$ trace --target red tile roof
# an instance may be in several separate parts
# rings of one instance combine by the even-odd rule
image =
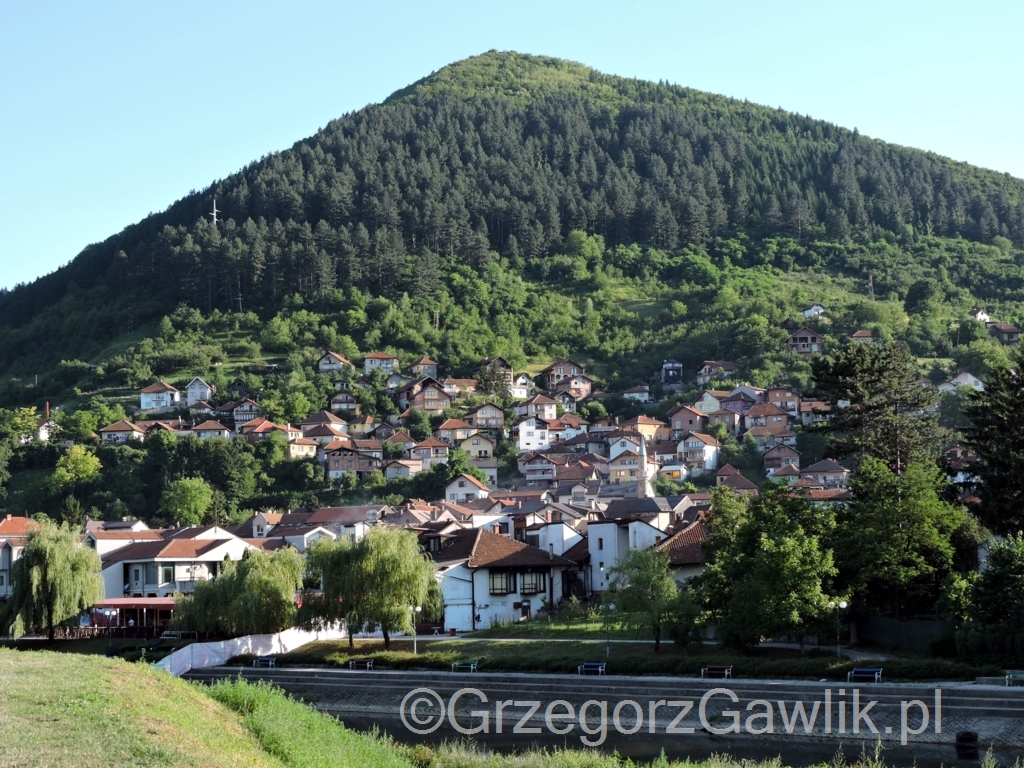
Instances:
[[[667,539],[658,545],[658,549],[668,551],[670,564],[675,566],[700,565],[704,563],[704,559],[701,544],[707,537],[707,530],[702,520],[698,519],[690,525]]]
[[[476,528],[456,535],[454,543],[439,551],[432,554],[436,561],[441,563],[466,560],[469,568],[496,567],[520,567],[556,565],[566,567],[573,566],[577,563],[560,556],[549,556],[548,552],[504,536],[492,533],[481,528]]]

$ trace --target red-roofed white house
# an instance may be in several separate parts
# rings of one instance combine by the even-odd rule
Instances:
[[[159,381],[144,388],[140,392],[140,407],[143,412],[157,413],[174,409],[181,406],[181,393],[177,389],[163,381]]]
[[[445,487],[445,497],[448,501],[457,503],[480,498],[488,498],[490,493],[489,486],[468,474],[460,474]]]

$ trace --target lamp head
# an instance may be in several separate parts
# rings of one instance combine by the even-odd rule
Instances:
[[[846,601],[842,601],[839,603],[839,607],[843,609],[844,609],[847,607],[848,603]]]

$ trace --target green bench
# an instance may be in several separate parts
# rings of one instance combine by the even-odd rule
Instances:
[[[452,663],[451,672],[476,672],[479,659],[467,659],[465,660],[459,660]]]
[[[1024,670],[1008,670],[1006,676],[1005,675],[1006,686],[1020,685],[1024,684]]]

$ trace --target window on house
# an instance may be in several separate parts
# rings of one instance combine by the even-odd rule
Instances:
[[[543,593],[546,589],[546,573],[521,573],[520,593],[525,595]]]
[[[509,531],[509,522],[502,522],[495,525],[495,532],[502,535],[508,535]]]
[[[161,576],[160,583],[163,584],[169,583],[175,581],[174,576],[174,565],[163,565],[161,568]]]
[[[603,561],[599,563],[599,569],[602,573],[604,571],[604,567],[605,565]]]
[[[133,568],[133,574],[132,581],[136,583],[140,581],[140,568]]]
[[[491,595],[504,595],[515,592],[515,574],[508,572],[496,572],[492,571],[489,575],[489,590]]]
[[[156,563],[150,563],[146,565],[146,584],[158,584],[158,567]]]
[[[603,550],[603,538],[598,537],[598,551]],[[603,563],[602,566],[603,568]]]
[[[2,587],[6,586],[6,574],[4,573],[0,573],[0,587]]]
[[[458,486],[458,487],[463,488],[464,488],[466,484],[465,481],[459,481]]]

